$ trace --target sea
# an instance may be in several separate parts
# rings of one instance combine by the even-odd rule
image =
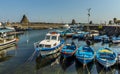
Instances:
[[[19,41],[14,45],[10,47],[0,51],[0,55],[4,57],[0,57],[0,74],[120,74],[120,67],[118,63],[111,67],[106,69],[95,60],[87,65],[85,66],[84,66],[79,62],[78,62],[74,56],[70,58],[62,58],[60,54],[61,53],[58,53],[54,54],[59,56],[54,56],[54,55],[41,58],[39,55],[35,55],[34,43],[38,41],[44,40],[46,33],[50,31],[49,29],[44,29],[46,30],[34,30],[26,31],[24,34],[18,35]],[[120,45],[118,44],[104,44],[101,42],[97,42],[95,43],[94,43],[90,46],[94,49],[95,53],[99,48],[105,47],[109,47],[115,51],[116,53],[120,53]],[[86,45],[85,41],[83,40],[74,39],[74,40],[70,38],[65,38],[65,43],[71,43],[73,40],[77,47],[84,45]]]

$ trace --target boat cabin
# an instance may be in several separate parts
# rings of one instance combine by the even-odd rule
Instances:
[[[43,40],[39,43],[39,47],[46,48],[52,48],[56,46],[60,43],[60,34],[59,34],[55,32],[50,32],[52,33],[47,33],[45,39]]]
[[[10,29],[0,29],[0,43],[3,43],[14,39],[15,38],[15,34],[14,36],[12,32],[14,32],[14,30]]]

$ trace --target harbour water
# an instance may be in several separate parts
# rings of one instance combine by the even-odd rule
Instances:
[[[34,56],[34,48],[33,43],[39,40],[43,40],[45,35],[49,30],[31,30],[33,31],[28,31],[23,34],[24,35],[19,35],[19,40],[17,44],[10,48],[6,49],[0,52],[5,54],[3,58],[0,58],[0,74],[120,74],[120,68],[118,64],[115,65],[107,69],[106,69],[98,63],[95,61],[94,61],[86,66],[87,67],[83,67],[83,65],[77,61],[76,60],[74,57],[67,59],[63,59],[58,52],[56,55],[60,55],[57,57],[53,56],[49,57],[46,57],[42,58]],[[110,47],[115,51],[119,53],[120,51],[120,45],[102,44],[100,41],[99,43],[95,43],[92,45],[90,46],[92,47],[96,50],[102,47]],[[80,40],[80,41],[76,39],[74,40],[73,40],[77,46],[78,47],[82,45],[85,45],[85,42]],[[65,39],[66,43],[71,43],[72,39],[71,38],[67,39],[69,38]]]

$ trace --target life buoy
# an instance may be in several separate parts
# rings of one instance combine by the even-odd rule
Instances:
[[[58,34],[55,32],[51,32],[51,34]]]

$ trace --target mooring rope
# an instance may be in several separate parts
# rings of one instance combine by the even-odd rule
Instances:
[[[35,50],[30,57],[26,60],[24,64],[25,64],[32,61],[37,51]]]

